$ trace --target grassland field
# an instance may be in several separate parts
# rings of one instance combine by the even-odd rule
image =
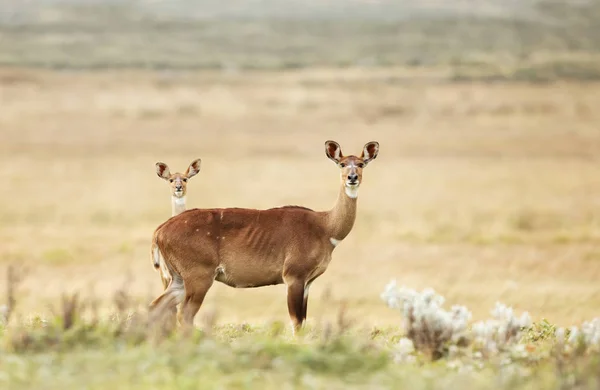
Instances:
[[[20,263],[28,268],[18,303],[24,312],[45,313],[47,301],[73,290],[105,297],[118,286],[125,286],[133,295],[147,299],[160,293],[160,280],[150,265],[149,242],[153,229],[170,216],[169,188],[154,172],[154,162],[165,161],[175,170],[184,170],[195,157],[203,158],[201,173],[189,182],[188,207],[241,207],[268,208],[292,203],[320,210],[333,206],[338,188],[338,170],[324,155],[323,144],[326,139],[338,140],[345,153],[358,153],[365,142],[376,139],[381,145],[381,155],[365,172],[356,224],[350,236],[336,250],[329,270],[315,283],[311,298],[310,319],[334,315],[336,305],[347,302],[349,311],[365,324],[393,324],[398,319],[379,301],[379,292],[392,277],[413,288],[432,287],[453,301],[469,306],[477,317],[486,316],[496,299],[558,324],[570,325],[595,315],[600,301],[597,282],[600,275],[598,196],[600,138],[596,105],[600,92],[596,84],[559,83],[554,85],[445,83],[393,82],[411,76],[407,69],[373,71],[323,69],[277,73],[255,72],[249,74],[132,72],[75,73],[4,69],[0,74],[2,143],[0,232],[2,264]],[[257,322],[287,318],[283,286],[238,291],[218,284],[210,290],[204,307],[215,309],[223,322]]]
[[[596,389],[600,387],[600,322],[592,332],[588,321],[600,317],[600,113],[597,108],[600,97],[600,1],[545,0],[392,1],[332,0],[327,2],[258,0],[229,2],[176,0],[156,1],[36,0],[0,3],[0,313],[0,389],[384,389]],[[235,207],[268,208],[291,204],[324,211],[334,204],[339,186],[339,170],[326,158],[323,144],[330,138],[340,143],[345,154],[357,154],[368,140],[380,141],[380,156],[365,169],[354,230],[336,249],[329,268],[311,287],[306,328],[296,337],[290,331],[284,286],[237,290],[215,282],[196,318],[194,333],[170,332],[146,321],[147,304],[163,290],[150,261],[150,240],[154,229],[171,215],[169,187],[155,174],[155,162],[164,161],[175,171],[183,171],[195,158],[202,158],[201,172],[188,183],[187,207]],[[392,309],[379,296],[390,280],[419,291],[430,287],[446,298],[445,307],[464,304],[473,315],[467,327],[469,343],[453,338],[434,349],[419,344],[407,315]],[[497,300],[512,307],[516,316],[529,311],[533,321],[512,339],[490,344],[496,332],[481,338],[481,320],[489,320]]]
[[[15,264],[21,272],[11,324],[0,328],[0,387],[11,388],[258,388],[578,388],[598,388],[598,354],[566,361],[545,355],[552,349],[552,336],[537,337],[531,329],[524,341],[532,355],[509,365],[491,358],[475,370],[453,370],[448,360],[399,365],[389,355],[403,333],[401,314],[387,307],[379,295],[391,279],[414,289],[434,288],[452,304],[467,305],[476,321],[486,319],[497,300],[530,314],[542,333],[552,326],[577,326],[600,315],[600,122],[596,40],[574,48],[553,49],[562,30],[536,30],[523,24],[518,30],[537,51],[522,57],[510,39],[487,51],[472,50],[485,40],[486,23],[458,26],[450,35],[468,47],[447,46],[436,52],[436,27],[415,47],[394,51],[396,34],[412,27],[333,25],[308,37],[297,32],[290,48],[276,31],[292,32],[294,24],[272,24],[268,34],[249,21],[249,31],[275,39],[253,48],[229,39],[240,31],[198,26],[198,38],[217,34],[203,43],[206,56],[183,57],[192,41],[180,40],[169,52],[158,50],[169,38],[157,35],[143,52],[137,45],[136,29],[123,38],[116,29],[106,32],[104,49],[94,50],[81,36],[99,33],[87,23],[69,49],[62,39],[73,32],[58,26],[0,27],[0,270]],[[237,290],[218,283],[212,286],[195,321],[200,331],[189,340],[175,335],[158,345],[125,333],[116,325],[124,313],[115,312],[115,296],[126,291],[129,309],[142,312],[161,291],[160,278],[151,266],[149,248],[152,231],[171,214],[168,185],[156,176],[154,162],[161,161],[182,172],[193,159],[202,158],[201,172],[188,183],[188,207],[268,208],[291,204],[322,210],[332,207],[339,187],[339,171],[325,156],[323,143],[329,138],[338,141],[346,154],[358,154],[366,141],[380,142],[380,156],[365,169],[354,230],[335,250],[329,269],[311,287],[306,334],[296,340],[290,334],[284,286]],[[97,301],[102,326],[65,326],[68,314],[61,296],[78,292],[83,303]],[[359,34],[333,52],[326,50],[348,31]],[[139,69],[139,64],[159,64],[171,58],[175,61],[159,70]],[[371,49],[374,66],[353,66]],[[376,48],[363,49],[381,34],[388,37]],[[578,24],[579,32],[592,34],[596,25]],[[181,25],[165,26],[171,38]],[[292,55],[298,47],[312,47],[300,56]],[[0,277],[0,292],[11,285]],[[360,28],[373,33],[359,38]]]

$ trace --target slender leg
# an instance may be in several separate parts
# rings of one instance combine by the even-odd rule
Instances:
[[[307,315],[307,309],[309,293],[309,289],[311,285],[312,282],[308,282],[304,288],[303,297],[302,320],[303,323],[306,319]]]
[[[165,325],[168,325],[172,329],[174,329],[177,323],[177,314],[178,308],[180,305],[179,303],[167,309],[171,312],[167,321],[166,312],[161,314],[165,317],[164,320]],[[169,273],[168,269],[162,263],[162,266],[158,268],[158,271],[163,285],[163,289],[166,291],[171,284],[172,277]],[[180,284],[182,283],[181,280],[176,281]],[[157,251],[155,256],[160,256]]]
[[[288,283],[287,299],[288,305],[288,309],[293,328],[294,334],[301,328],[303,322],[304,302],[304,283],[295,281],[289,284]]]
[[[175,305],[169,309],[171,311],[170,320],[172,323],[173,328],[176,324],[176,322],[177,312],[179,304],[178,304],[176,305]],[[170,276],[167,276],[163,274],[162,270],[160,270],[160,274],[163,285],[163,288],[166,290],[171,282],[171,280]]]
[[[185,283],[185,289],[186,291],[185,298],[178,313],[178,318],[181,325],[188,330],[193,329],[193,321],[202,304],[206,294],[212,285],[213,281],[212,276],[207,276],[200,279],[198,278],[191,278],[195,283]]]
[[[184,297],[184,290],[183,285],[180,279],[171,281],[165,291],[151,303],[149,308],[150,320],[151,322],[155,322],[159,319],[164,317],[169,311],[172,316],[175,312],[178,304],[181,303]]]

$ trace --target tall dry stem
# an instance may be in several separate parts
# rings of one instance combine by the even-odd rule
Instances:
[[[13,265],[9,265],[7,271],[7,293],[7,303],[0,307],[0,320],[7,325],[12,315],[15,311],[16,303],[17,305],[16,293],[18,286],[22,281],[26,272],[22,266],[18,269]]]

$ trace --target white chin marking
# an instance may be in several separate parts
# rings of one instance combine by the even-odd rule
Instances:
[[[333,238],[330,238],[331,245],[332,244],[335,248],[341,241],[342,240],[338,240],[332,237]]]
[[[356,186],[350,187],[349,186],[345,186],[345,192],[348,197],[353,198],[357,198],[358,196],[358,191],[359,187],[357,184]]]

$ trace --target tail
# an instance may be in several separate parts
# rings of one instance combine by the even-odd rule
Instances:
[[[158,245],[157,231],[155,232],[152,239],[151,250],[152,264],[154,269],[158,271],[165,289],[170,283],[172,279],[171,271],[169,267],[166,263]]]
[[[158,247],[157,239],[157,235],[156,232],[153,236],[152,241],[151,248],[152,262],[153,266],[157,271],[160,267],[160,266],[162,258],[160,251]]]

